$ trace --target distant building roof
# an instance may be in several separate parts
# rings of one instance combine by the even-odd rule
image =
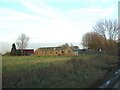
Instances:
[[[44,47],[36,49],[38,50],[45,50],[43,51],[48,50],[62,50],[66,48],[64,47],[59,47],[61,46],[57,47]]]
[[[62,47],[44,47],[42,48],[38,48],[41,49],[62,49]]]
[[[78,48],[74,48],[73,51],[80,51],[80,49]]]

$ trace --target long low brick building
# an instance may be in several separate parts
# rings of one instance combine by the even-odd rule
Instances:
[[[35,52],[34,54],[38,56],[67,56],[76,55],[79,53],[74,52],[72,48],[70,46],[64,47],[58,46],[60,47],[48,47],[38,48]]]

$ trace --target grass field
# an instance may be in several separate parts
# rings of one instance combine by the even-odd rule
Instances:
[[[2,66],[3,84],[3,88],[26,88],[68,88],[85,88],[90,87],[92,83],[99,79],[103,79],[106,75],[108,75],[111,70],[116,67],[117,67],[117,63],[118,61],[117,57],[105,55],[99,56],[98,54],[97,56],[93,55],[81,55],[79,56],[70,56],[72,57],[64,56],[44,56],[40,57],[36,56],[13,56],[15,57],[9,56],[3,56],[2,59]]]

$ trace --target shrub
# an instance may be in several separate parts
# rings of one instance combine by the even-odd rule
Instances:
[[[9,52],[7,52],[2,55],[4,56],[10,56],[12,54]]]

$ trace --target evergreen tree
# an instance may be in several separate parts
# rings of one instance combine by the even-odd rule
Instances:
[[[21,50],[16,50],[16,55],[21,56],[22,54]]]
[[[16,55],[16,50],[17,52],[16,48],[15,43],[13,43],[11,51],[11,55],[14,56]]]

